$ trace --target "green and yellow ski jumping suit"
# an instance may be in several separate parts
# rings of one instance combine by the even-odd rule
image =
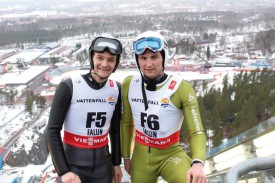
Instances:
[[[150,91],[145,89],[149,108],[145,111],[141,89],[142,76],[130,76],[125,78],[122,84],[122,89],[123,111],[121,125],[122,158],[131,158],[131,181],[133,183],[153,183],[157,182],[159,176],[170,183],[186,183],[186,174],[193,161],[197,161],[204,162],[206,155],[206,136],[201,121],[196,95],[194,90],[191,84],[179,77],[170,76],[162,83],[158,85],[156,91]],[[189,139],[191,159],[186,153],[179,144],[179,140],[180,130],[183,122],[186,123]],[[131,157],[133,137],[135,134],[135,140],[133,153]]]

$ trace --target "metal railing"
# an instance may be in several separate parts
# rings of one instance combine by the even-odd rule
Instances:
[[[259,171],[273,169],[275,168],[275,155],[273,156],[258,158],[249,159],[244,162],[238,164],[229,169],[229,170],[226,174],[225,179],[225,183],[234,183],[238,182],[238,178],[241,176],[246,174],[252,171]],[[274,183],[275,183],[275,180],[272,175],[269,175],[265,177],[269,182]]]
[[[274,127],[275,125],[275,116],[274,116],[269,119],[250,129],[231,139],[230,139],[226,142],[214,148],[209,149],[207,152],[207,157],[213,156],[213,155],[218,153],[233,146],[237,144],[239,144],[248,139],[251,138],[255,137],[258,134],[266,131],[269,129]]]

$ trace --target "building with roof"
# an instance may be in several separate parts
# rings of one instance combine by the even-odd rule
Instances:
[[[21,64],[22,62],[27,65],[28,65],[45,53],[45,50],[23,50],[4,59],[3,59],[1,63],[4,64],[8,64],[8,63],[12,64],[16,64],[20,63]]]
[[[43,49],[51,50],[61,46],[61,43],[59,42],[50,42],[48,43],[47,43],[41,46],[42,50]]]
[[[24,85],[28,86],[32,84],[36,79],[40,77],[44,77],[49,69],[50,69],[50,66],[29,66],[29,68],[25,70],[18,70],[15,72],[4,73],[0,79],[0,84],[1,86],[10,87],[16,87],[20,85]]]

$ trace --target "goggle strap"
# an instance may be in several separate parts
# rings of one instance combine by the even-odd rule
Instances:
[[[141,76],[142,80],[142,92],[143,100],[145,108],[145,112],[148,108],[148,103],[146,94],[145,89],[144,83],[144,79],[142,75],[141,71],[140,71],[142,78]]]

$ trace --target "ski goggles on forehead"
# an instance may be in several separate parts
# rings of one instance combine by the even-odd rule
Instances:
[[[138,54],[138,55],[143,53],[147,48],[154,52],[156,52],[160,51],[164,48],[164,44],[162,40],[158,38],[152,37],[145,37],[147,38],[142,38],[138,40],[133,43],[133,49],[134,53]]]
[[[97,37],[93,42],[90,48],[91,49],[96,52],[100,52],[99,53],[106,51],[106,50],[110,52],[111,54],[118,55],[122,53],[122,47],[121,42],[115,39],[108,38],[102,37]]]

